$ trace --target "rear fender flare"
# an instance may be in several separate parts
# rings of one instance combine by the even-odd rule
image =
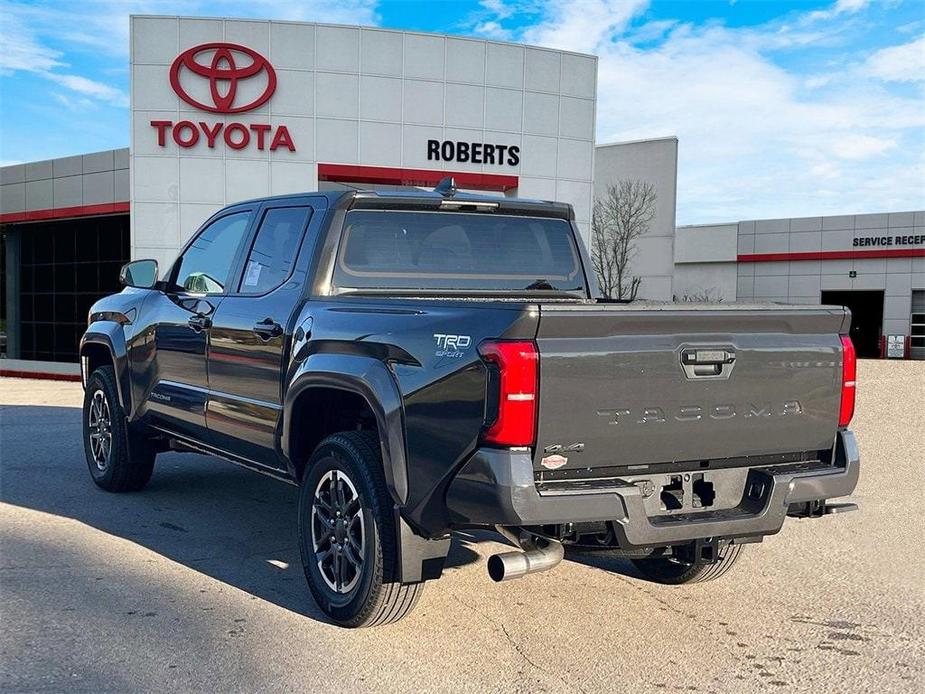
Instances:
[[[85,388],[90,375],[84,359],[90,345],[99,345],[105,347],[111,358],[118,386],[120,405],[130,420],[133,413],[130,376],[125,338],[122,326],[112,321],[95,321],[89,325],[80,342],[79,352],[81,359],[81,365],[83,384]]]
[[[299,396],[309,389],[318,387],[335,388],[356,393],[365,399],[374,415],[380,435],[380,442],[386,483],[395,503],[401,506],[407,500],[408,487],[402,402],[401,394],[392,373],[382,361],[368,356],[328,353],[317,353],[308,357],[298,368],[293,375],[285,397],[281,448],[286,458],[295,469],[291,456],[291,437],[293,422],[290,415]]]

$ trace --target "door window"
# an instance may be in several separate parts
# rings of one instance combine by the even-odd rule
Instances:
[[[199,233],[180,260],[175,282],[179,287],[191,293],[214,294],[224,293],[231,274],[233,263],[244,236],[251,213],[249,211],[227,215],[215,221]]]
[[[310,214],[310,208],[306,207],[270,208],[265,214],[246,262],[239,292],[251,294],[262,294],[280,286],[290,275],[299,250],[302,232]]]

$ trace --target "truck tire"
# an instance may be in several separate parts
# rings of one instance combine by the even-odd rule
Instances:
[[[697,562],[691,564],[678,561],[668,557],[631,558],[635,567],[648,579],[659,583],[673,585],[701,582],[717,579],[729,571],[738,559],[742,552],[743,546],[729,543],[719,549],[717,562],[713,563]]]
[[[112,492],[127,492],[140,490],[147,484],[152,474],[156,453],[143,437],[134,434],[130,429],[124,412],[120,404],[114,371],[110,365],[96,369],[90,376],[85,391],[83,407],[83,439],[85,456],[92,479],[102,489]]]
[[[423,591],[423,583],[405,584],[399,583],[399,561],[392,501],[385,482],[378,434],[367,431],[353,431],[330,435],[318,445],[307,464],[301,487],[299,509],[299,542],[304,572],[314,599],[325,614],[339,625],[352,628],[376,626],[396,622],[411,612]]]

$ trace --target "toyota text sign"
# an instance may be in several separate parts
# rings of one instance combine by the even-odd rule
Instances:
[[[170,85],[180,99],[199,110],[217,114],[238,114],[256,109],[269,101],[277,86],[276,72],[267,59],[252,49],[241,45],[222,42],[213,42],[195,46],[179,54],[170,66],[169,77]],[[219,143],[236,150],[253,147],[259,150],[285,148],[293,152],[297,149],[285,125],[274,126],[264,123],[219,122],[199,120],[154,120],[149,123],[155,129],[158,146],[166,147],[168,134],[179,147],[190,148],[202,141],[211,149]]]

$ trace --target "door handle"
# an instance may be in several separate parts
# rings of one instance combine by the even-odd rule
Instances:
[[[210,328],[213,322],[207,316],[199,315],[194,315],[188,319],[188,324],[194,332],[199,333]]]
[[[688,348],[681,351],[681,364],[687,378],[727,378],[735,363],[736,357],[735,351],[730,348]]]
[[[262,340],[267,341],[282,335],[283,331],[282,326],[271,318],[267,318],[262,321],[258,322],[254,325],[253,330]]]

